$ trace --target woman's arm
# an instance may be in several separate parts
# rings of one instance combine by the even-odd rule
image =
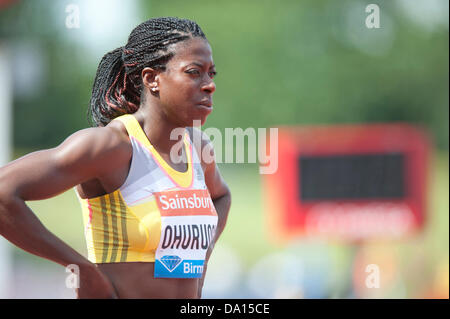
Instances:
[[[110,128],[92,128],[80,131],[72,135],[56,148],[35,152],[14,161],[0,168],[0,234],[15,245],[28,252],[55,262],[63,266],[74,264],[78,265],[80,270],[80,297],[106,298],[115,296],[115,292],[107,278],[89,261],[49,231],[39,220],[26,204],[26,200],[38,200],[53,197],[85,181],[101,176],[127,162],[127,146],[121,140],[119,134]],[[63,215],[60,221],[64,221]]]
[[[218,217],[218,223],[214,237],[209,246],[205,259],[203,275],[199,283],[198,296],[200,299],[202,291],[204,279],[207,268],[207,264],[214,248],[215,244],[225,228],[231,204],[231,193],[226,183],[221,175],[218,167],[214,159],[214,151],[213,146],[209,138],[204,133],[197,129],[194,129],[192,135],[197,134],[201,135],[201,145],[196,145],[198,155],[206,154],[208,158],[201,158],[202,165],[205,177],[205,182],[216,210]]]
[[[223,179],[218,168],[215,162],[209,173],[205,175],[205,180],[218,216],[218,224],[216,230],[214,239],[211,246],[211,251],[224,229],[228,218],[228,214],[230,209],[231,203],[231,193],[227,185]]]

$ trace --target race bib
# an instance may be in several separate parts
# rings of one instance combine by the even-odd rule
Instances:
[[[161,235],[159,244],[155,254],[154,278],[198,278],[202,277],[205,258],[207,250],[211,241],[214,237],[218,219],[216,211],[207,189],[193,190],[171,191],[154,193],[161,216]]]

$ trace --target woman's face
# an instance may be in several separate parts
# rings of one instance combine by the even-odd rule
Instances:
[[[213,78],[216,72],[212,57],[212,51],[208,42],[202,38],[195,38],[174,44],[172,48],[175,54],[166,65],[166,70],[158,74],[155,78],[157,83],[160,102],[163,110],[169,119],[177,125],[185,127],[194,125],[194,120],[199,121],[203,125],[207,117],[212,111],[212,96],[216,88]]]

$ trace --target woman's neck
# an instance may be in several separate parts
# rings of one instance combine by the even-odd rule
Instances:
[[[157,108],[146,105],[133,114],[138,121],[150,142],[156,149],[160,153],[169,154],[173,146],[181,140],[183,139],[185,128],[177,125],[169,121],[166,115],[162,112],[155,110]],[[171,132],[173,136],[171,140]]]

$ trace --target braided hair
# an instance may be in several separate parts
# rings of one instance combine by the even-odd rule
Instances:
[[[171,17],[151,18],[137,26],[130,34],[126,46],[118,48],[104,55],[99,64],[93,86],[88,115],[93,126],[106,126],[110,121],[119,116],[136,112],[139,108],[143,93],[141,74],[142,69],[146,67],[164,71],[166,63],[175,55],[167,49],[171,45],[195,37],[207,38],[197,24],[190,20]]]

